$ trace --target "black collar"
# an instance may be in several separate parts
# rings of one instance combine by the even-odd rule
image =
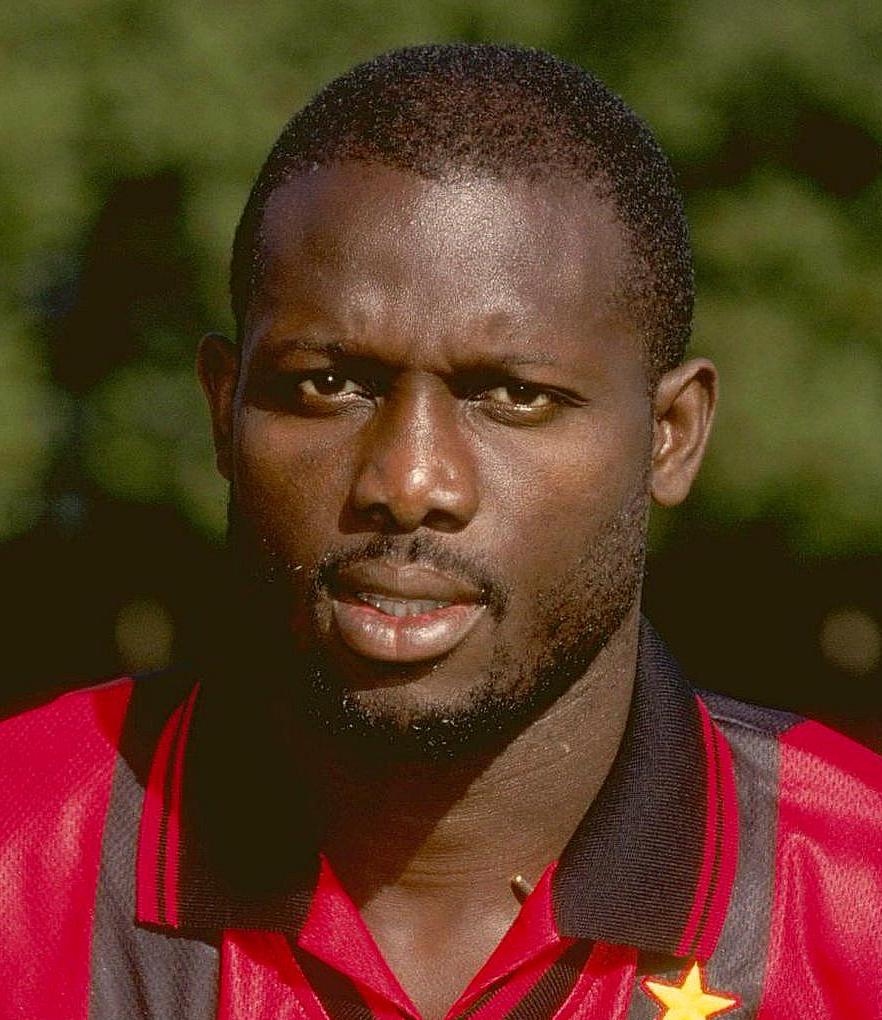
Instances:
[[[553,888],[556,919],[561,934],[629,945],[677,956],[705,955],[718,934],[732,882],[737,842],[737,817],[728,749],[657,633],[644,621],[641,630],[635,686],[627,728],[609,776],[561,856]]]

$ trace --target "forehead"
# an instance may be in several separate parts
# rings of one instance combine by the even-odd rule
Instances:
[[[256,341],[265,328],[332,315],[359,330],[370,320],[385,319],[389,335],[403,331],[429,336],[434,331],[468,332],[473,323],[495,321],[506,327],[539,329],[573,339],[615,333],[635,334],[618,300],[628,261],[627,237],[611,203],[589,184],[558,179],[536,182],[478,177],[440,182],[375,164],[341,163],[299,176],[276,189],[267,204],[261,232],[261,273],[253,297],[248,334]]]

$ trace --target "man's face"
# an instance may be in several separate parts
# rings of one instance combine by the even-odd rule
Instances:
[[[442,183],[381,167],[350,163],[320,169],[281,186],[268,202],[263,231],[265,265],[249,309],[231,415],[230,443],[219,459],[232,484],[231,536],[260,579],[271,628],[294,653],[289,680],[327,719],[433,745],[459,742],[481,729],[521,721],[569,687],[634,606],[641,577],[653,426],[646,374],[635,329],[616,301],[627,260],[627,240],[610,205],[587,186],[561,182],[507,183],[487,179]]]

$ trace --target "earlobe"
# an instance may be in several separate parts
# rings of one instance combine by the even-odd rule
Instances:
[[[217,467],[222,476],[228,480],[232,480],[232,423],[234,400],[239,371],[239,348],[224,335],[209,332],[200,343],[197,355],[197,373],[208,403],[211,415]]]
[[[675,506],[685,499],[701,464],[713,421],[717,395],[717,370],[711,361],[700,358],[690,360],[666,373],[659,382],[654,401],[654,427],[651,492],[655,502],[664,506]]]

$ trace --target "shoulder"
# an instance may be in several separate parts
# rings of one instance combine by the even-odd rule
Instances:
[[[6,847],[29,834],[33,840],[42,829],[64,827],[58,838],[74,838],[85,827],[98,825],[107,801],[126,731],[131,729],[132,711],[140,702],[162,702],[165,711],[180,683],[157,676],[136,679],[124,677],[67,693],[36,707],[0,720],[0,778],[5,795],[0,802],[0,846]]]
[[[0,818],[0,830],[14,819],[17,808],[28,813],[57,810],[66,796],[78,790],[99,784],[108,777],[114,763],[121,729],[133,688],[133,682],[129,677],[65,694],[39,707],[14,715],[0,722],[0,775],[6,795]]]
[[[117,759],[119,738],[134,684],[127,679],[64,695],[40,707],[17,714],[0,723],[0,780],[5,795],[0,800],[0,906],[4,919],[4,935],[0,942],[0,970],[5,976],[4,1001],[25,1003],[33,1015],[46,1015],[54,995],[77,996],[76,987],[86,968],[90,928],[86,920],[92,916],[105,817]]]
[[[0,725],[0,781],[5,795],[0,800],[0,887],[5,911],[15,902],[27,902],[39,887],[42,896],[62,895],[62,885],[70,882],[83,859],[96,860],[118,754],[118,743],[134,683],[129,678],[66,694],[48,703],[5,719]]]
[[[22,1004],[22,1009],[34,1016],[56,1015],[58,1001],[78,1004],[71,1014],[87,1010],[92,927],[105,860],[104,849],[109,809],[120,783],[132,774],[132,760],[147,756],[156,731],[147,727],[171,709],[180,684],[157,677],[135,681],[129,677],[73,692],[0,721],[0,779],[4,794],[0,801],[0,910],[4,919],[4,933],[0,941],[0,973],[4,974],[3,1002]],[[140,788],[136,784],[134,797],[124,805],[124,817],[111,838],[108,852],[128,861],[123,848],[134,844],[140,813]]]
[[[764,776],[769,789],[783,808],[799,806],[804,821],[813,816],[835,820],[847,816],[854,822],[863,817],[862,806],[869,810],[869,823],[882,828],[882,757],[867,748],[823,725],[792,713],[748,704],[718,694],[701,691],[699,695],[731,747],[738,768]]]
[[[792,714],[746,705],[715,694],[701,696],[731,749],[738,797],[740,861],[735,891],[736,912],[742,932],[756,911],[767,917],[765,934],[758,928],[754,942],[766,945],[766,972],[760,1017],[819,1016],[834,1018],[866,1014],[866,1004],[882,995],[878,961],[882,952],[882,814],[882,757],[824,726]]]

